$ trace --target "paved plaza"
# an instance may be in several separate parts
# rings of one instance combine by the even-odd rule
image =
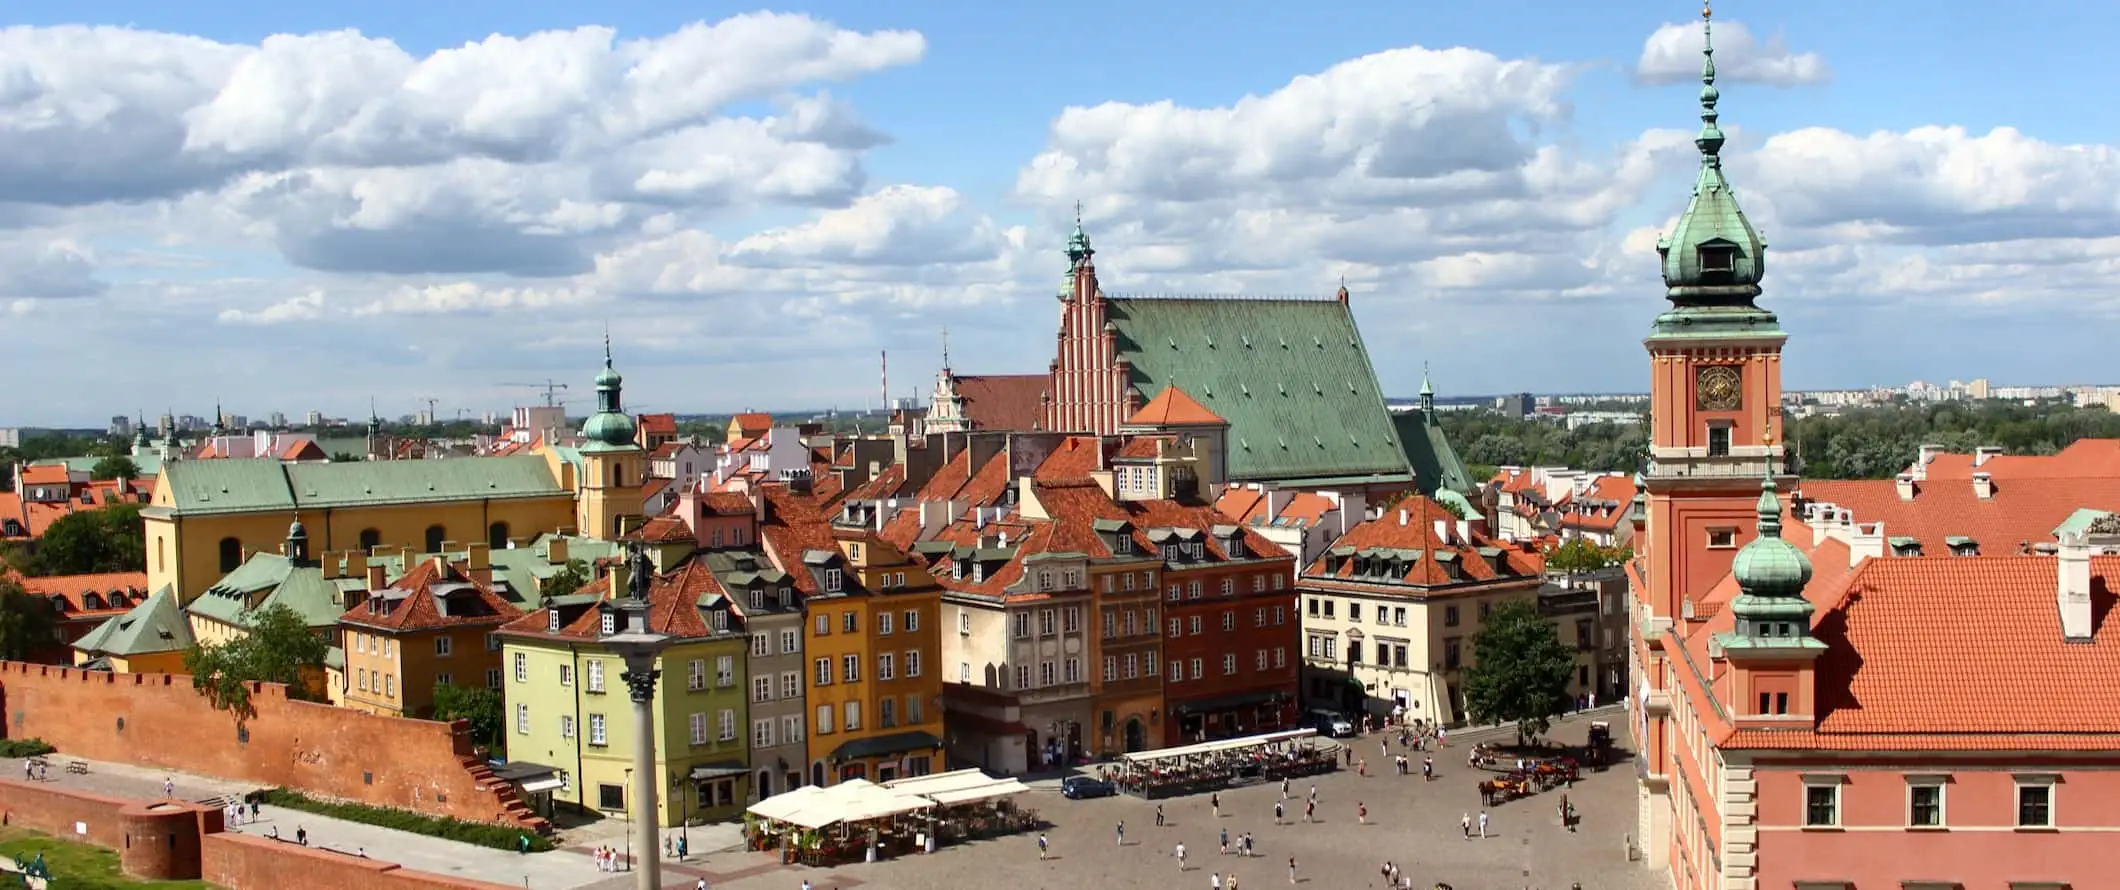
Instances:
[[[1470,738],[1435,752],[1438,780],[1424,783],[1418,774],[1401,778],[1379,764],[1377,736],[1349,740],[1357,756],[1370,757],[1369,777],[1346,770],[1318,779],[1320,824],[1299,824],[1309,783],[1295,783],[1285,825],[1272,823],[1278,785],[1249,786],[1223,793],[1221,819],[1210,814],[1207,795],[1163,800],[1168,826],[1154,826],[1155,804],[1129,797],[1068,802],[1046,783],[1021,800],[1051,822],[1051,858],[1039,862],[1034,834],[946,847],[934,855],[826,869],[780,866],[765,854],[728,851],[666,873],[666,887],[689,888],[703,874],[717,890],[796,890],[806,877],[816,890],[929,890],[940,887],[1010,888],[1014,890],[1165,887],[1208,890],[1211,870],[1235,875],[1244,889],[1288,886],[1288,858],[1297,858],[1299,884],[1307,888],[1382,888],[1380,868],[1387,859],[1396,862],[1421,890],[1446,881],[1459,890],[1566,890],[1577,881],[1587,890],[1644,890],[1665,885],[1659,876],[1625,859],[1625,839],[1634,827],[1633,768],[1624,762],[1603,773],[1589,772],[1567,793],[1582,818],[1576,833],[1563,828],[1558,817],[1559,789],[1489,810],[1491,838],[1465,840],[1459,819],[1481,811],[1475,781],[1490,774],[1470,769],[1463,762]],[[1257,859],[1219,853],[1219,834],[1225,827],[1233,839],[1248,829],[1256,835]],[[1558,741],[1581,743],[1590,719],[1578,717],[1561,723],[1553,734]],[[1620,744],[1626,746],[1622,716],[1607,712]],[[616,879],[594,885],[597,890],[617,890],[631,885]],[[1172,851],[1182,841],[1188,850],[1182,871]],[[1357,803],[1368,805],[1369,825],[1359,824]],[[1116,841],[1116,826],[1126,823],[1125,844]]]

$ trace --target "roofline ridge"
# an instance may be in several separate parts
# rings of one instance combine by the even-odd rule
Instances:
[[[1157,300],[1209,300],[1265,302],[1339,303],[1336,294],[1313,295],[1301,293],[1287,294],[1266,294],[1235,292],[1223,293],[1189,293],[1107,292],[1106,299]]]

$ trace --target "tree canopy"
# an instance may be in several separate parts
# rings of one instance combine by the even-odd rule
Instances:
[[[1631,550],[1623,547],[1605,547],[1585,538],[1572,538],[1545,552],[1545,566],[1549,572],[1578,573],[1592,572],[1621,564],[1631,557]]]
[[[139,477],[140,471],[138,466],[129,456],[113,455],[101,458],[91,469],[90,474],[92,480],[132,480]]]
[[[127,503],[69,514],[52,522],[34,544],[14,544],[5,555],[7,563],[27,577],[146,571],[144,526],[139,505]]]
[[[52,604],[47,598],[29,593],[18,583],[0,577],[0,660],[24,661],[64,645],[59,630],[59,617]]]
[[[215,708],[234,713],[240,722],[254,715],[247,683],[264,682],[286,684],[290,698],[319,700],[307,675],[323,666],[329,647],[292,609],[277,604],[252,614],[247,633],[229,642],[197,644],[184,654],[184,670],[192,676],[193,688],[209,699]]]
[[[572,594],[591,581],[591,569],[587,562],[580,559],[570,559],[564,566],[539,584],[541,599],[548,599]]]
[[[1563,715],[1569,705],[1568,684],[1575,672],[1575,653],[1562,644],[1552,623],[1539,613],[1535,599],[1505,601],[1495,606],[1473,639],[1474,661],[1466,673],[1465,694],[1467,707],[1476,721],[1483,723],[1516,723],[1520,744],[1542,735],[1550,728],[1552,718]]]
[[[503,701],[498,691],[482,686],[439,685],[435,688],[433,719],[444,721],[463,719],[469,723],[473,742],[498,749],[505,740],[503,734]]]

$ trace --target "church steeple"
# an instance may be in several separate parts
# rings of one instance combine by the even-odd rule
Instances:
[[[1425,418],[1431,421],[1435,420],[1434,395],[1434,390],[1430,379],[1428,363],[1424,361],[1423,370],[1423,381],[1419,393],[1419,401],[1421,410]]]
[[[210,434],[215,437],[223,436],[226,432],[225,425],[225,415],[221,404],[217,399]]]
[[[1810,618],[1815,609],[1802,595],[1815,570],[1807,556],[1781,536],[1783,510],[1771,469],[1761,482],[1761,493],[1756,505],[1757,536],[1740,550],[1732,563],[1731,574],[1741,590],[1729,607],[1737,622],[1734,631],[1717,636],[1725,649],[1823,649],[1823,644],[1810,636]]]
[[[1671,234],[1659,241],[1663,276],[1674,311],[1658,319],[1658,329],[1673,328],[1707,333],[1696,325],[1707,322],[1726,326],[1735,321],[1741,328],[1774,324],[1774,317],[1754,305],[1764,273],[1766,244],[1739,207],[1724,171],[1720,154],[1727,140],[1719,125],[1719,100],[1712,42],[1712,9],[1703,5],[1704,59],[1699,97],[1701,128],[1694,141],[1702,159],[1691,200]]]
[[[604,363],[602,371],[595,377],[598,405],[598,411],[588,419],[582,429],[585,450],[611,450],[636,448],[637,423],[623,410],[622,393],[622,378],[613,365],[609,337],[606,333],[604,343]]]
[[[1081,213],[1081,203],[1077,202],[1075,208],[1075,226],[1068,242],[1067,252],[1071,262],[1071,267],[1076,266],[1090,259],[1095,252],[1083,227]]]

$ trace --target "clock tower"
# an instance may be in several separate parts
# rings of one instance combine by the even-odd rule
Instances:
[[[1730,571],[1740,549],[1757,536],[1760,520],[1757,505],[1763,477],[1788,490],[1793,484],[1780,442],[1781,352],[1787,337],[1774,314],[1758,306],[1767,245],[1740,209],[1719,157],[1726,138],[1720,128],[1709,10],[1704,7],[1704,59],[1700,94],[1699,170],[1689,203],[1672,232],[1658,243],[1669,308],[1655,318],[1645,344],[1651,361],[1650,453],[1643,479],[1645,515],[1636,536],[1638,556],[1630,574],[1635,632],[1634,725],[1647,763],[1663,764],[1670,704],[1664,644],[1667,635],[1687,633],[1698,602]],[[1667,795],[1669,778],[1651,771],[1642,778],[1646,796]],[[1643,800],[1643,820],[1667,818],[1667,801]],[[1643,824],[1639,838],[1668,836],[1668,826]],[[1662,844],[1645,844],[1652,860],[1664,853]]]

